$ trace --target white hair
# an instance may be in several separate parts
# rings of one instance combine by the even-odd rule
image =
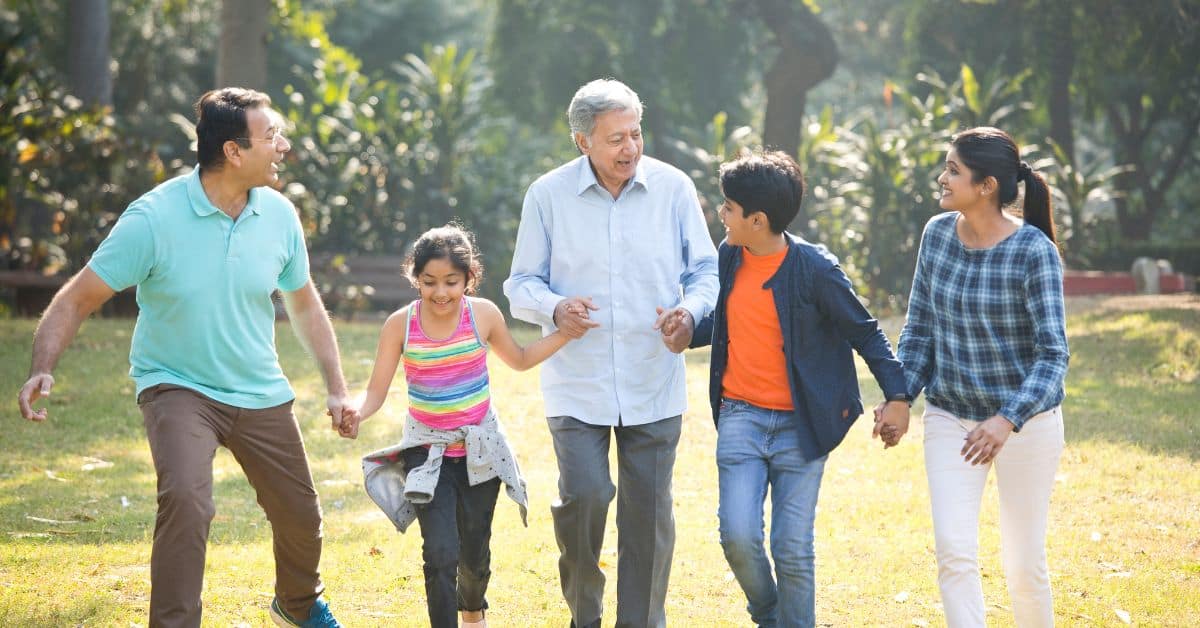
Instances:
[[[636,112],[639,123],[642,118],[643,106],[636,92],[621,82],[614,79],[596,79],[579,88],[572,99],[567,111],[569,124],[573,140],[576,132],[589,137],[595,126],[596,117],[606,112],[632,110]]]

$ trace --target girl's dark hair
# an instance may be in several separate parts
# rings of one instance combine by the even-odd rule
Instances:
[[[446,259],[455,269],[466,275],[466,293],[473,294],[483,277],[483,267],[473,243],[473,236],[465,229],[454,222],[444,226],[428,230],[418,238],[405,262],[404,271],[414,287],[419,289],[419,276],[429,261],[435,259]]]
[[[1050,194],[1045,179],[1020,158],[1018,147],[1010,136],[1003,131],[992,127],[977,127],[956,134],[951,142],[963,164],[973,172],[973,182],[980,183],[989,176],[994,177],[999,185],[999,198],[1002,207],[1016,200],[1018,193],[1017,184],[1023,180],[1025,184],[1023,215],[1025,222],[1037,227],[1053,242],[1057,243]]]

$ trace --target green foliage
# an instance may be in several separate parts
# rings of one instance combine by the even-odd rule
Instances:
[[[1057,222],[1067,227],[1059,232],[1065,259],[1070,265],[1080,268],[1098,268],[1095,255],[1106,248],[1106,239],[1092,237],[1104,232],[1104,218],[1095,207],[1104,202],[1110,203],[1114,193],[1112,187],[1116,176],[1133,168],[1129,165],[1113,166],[1107,150],[1085,144],[1079,148],[1085,156],[1073,162],[1058,144],[1047,137],[1046,144],[1052,152],[1051,157],[1034,163],[1034,167],[1045,175],[1051,186]]]
[[[832,249],[863,296],[878,310],[895,311],[904,308],[919,247],[920,226],[938,211],[936,178],[953,131],[982,123],[997,124],[1028,105],[1015,101],[1023,75],[1010,78],[984,76],[982,82],[970,67],[963,65],[956,81],[949,83],[933,70],[916,75],[916,92],[890,83],[885,90],[890,105],[881,115],[872,109],[863,109],[844,123],[836,124],[829,108],[810,120],[801,156],[809,186],[807,224],[798,225],[800,230]]]
[[[516,119],[544,131],[563,128],[564,112],[576,88],[589,80],[613,76],[633,87],[646,105],[645,127],[648,153],[675,161],[671,139],[686,139],[687,130],[701,128],[720,112],[726,112],[734,127],[748,123],[745,98],[753,86],[752,76],[762,32],[745,18],[750,13],[730,0],[623,0],[607,3],[579,0],[548,2],[544,0],[500,0],[488,53],[489,63],[496,78],[495,96]]]
[[[281,106],[292,128],[295,148],[288,158],[287,192],[300,209],[315,252],[403,255],[409,243],[426,230],[456,220],[481,236],[478,242],[488,265],[495,269],[507,268],[519,212],[519,204],[531,167],[543,161],[519,162],[513,154],[547,156],[555,153],[540,136],[515,132],[508,117],[485,114],[485,97],[490,81],[474,50],[461,51],[456,45],[426,46],[420,56],[411,53],[380,77],[363,74],[356,56],[328,39],[323,15],[288,5],[280,14],[280,26],[293,42],[308,42],[313,57],[308,67],[297,66],[290,82],[283,87],[286,103]],[[483,284],[483,294],[497,298],[499,281]]]
[[[743,149],[762,144],[761,140],[750,127],[744,126],[728,129],[728,116],[723,112],[718,112],[708,124],[699,132],[685,130],[685,139],[668,139],[669,145],[678,158],[675,164],[690,176],[695,183],[701,207],[709,227],[710,234],[717,243],[724,237],[722,224],[717,213],[722,200],[718,176],[719,165],[734,158]]]
[[[163,165],[142,141],[117,122],[108,109],[86,106],[64,89],[58,76],[42,62],[41,38],[35,23],[9,11],[0,11],[0,49],[4,53],[0,70],[0,172],[0,268],[74,271],[98,244],[123,207],[151,183],[164,177]]]
[[[1090,251],[1088,268],[1104,270],[1127,272],[1131,269],[1133,261],[1141,257],[1148,257],[1154,259],[1164,259],[1170,262],[1175,272],[1185,273],[1193,277],[1200,277],[1200,240],[1175,240],[1162,242],[1156,241],[1118,241],[1104,247],[1099,247]]]

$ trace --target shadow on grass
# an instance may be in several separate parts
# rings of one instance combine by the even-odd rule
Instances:
[[[1200,312],[1193,310],[1162,310],[1140,312],[1099,312],[1073,318],[1068,326],[1072,356],[1067,379],[1067,398],[1063,405],[1068,441],[1106,440],[1110,442],[1133,444],[1151,451],[1186,457],[1194,461],[1200,458],[1200,380]]]
[[[0,499],[0,525],[3,529],[0,544],[92,545],[99,543],[147,543],[152,539],[157,507],[154,470],[149,462],[117,459],[112,467],[90,472],[51,470],[53,477],[49,477],[41,470],[26,470],[19,479],[8,476],[0,480],[3,495]],[[219,462],[213,485],[216,514],[211,526],[210,545],[251,543],[270,539],[270,526],[265,514],[257,502],[255,492],[228,451],[217,455],[229,459]],[[349,498],[357,500],[362,490],[358,484],[348,483],[337,486],[317,486],[326,513],[335,502],[342,504]]]

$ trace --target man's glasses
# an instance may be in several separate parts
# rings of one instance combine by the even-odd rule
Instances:
[[[268,142],[278,145],[281,141],[286,142],[286,138],[282,131],[274,131],[271,135],[262,138],[248,137],[243,137],[231,138],[238,141],[249,141],[247,142],[260,141]]]

